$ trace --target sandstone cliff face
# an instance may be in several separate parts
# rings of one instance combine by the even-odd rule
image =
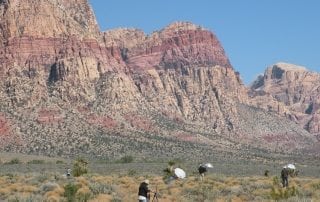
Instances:
[[[212,66],[219,65],[225,67],[231,68],[230,63],[220,43],[214,35],[213,33],[200,27],[187,22],[176,22],[159,31],[147,36],[141,30],[127,29],[119,29],[108,31],[104,33],[104,40],[107,46],[118,46],[122,51],[122,55],[127,64],[132,71],[137,71],[162,66],[162,68],[171,69],[176,67],[197,65],[200,66]]]
[[[122,58],[126,62],[128,69],[127,71],[131,74],[136,86],[145,99],[154,107],[166,113],[175,114],[186,118],[190,120],[214,120],[221,111],[219,106],[219,102],[225,102],[230,104],[230,111],[237,109],[231,109],[234,105],[233,100],[246,102],[246,96],[243,97],[245,90],[238,76],[232,68],[217,38],[210,32],[198,26],[188,23],[177,22],[170,25],[159,32],[155,32],[149,36],[145,36],[142,31],[136,30],[120,29],[106,32],[104,35],[106,43],[120,48],[122,53]],[[212,109],[212,111],[207,111],[207,109]]]
[[[11,1],[2,1],[0,9],[3,17],[1,19],[1,36],[0,60],[2,61],[0,65],[0,75],[3,79],[3,84],[7,91],[9,103],[14,105],[28,103],[27,106],[36,105],[42,100],[47,100],[51,95],[59,97],[67,102],[71,102],[81,100],[92,101],[93,98],[88,91],[95,91],[94,86],[90,83],[94,80],[98,79],[100,74],[109,71],[124,67],[119,58],[113,56],[117,50],[100,45],[100,33],[93,13],[87,1],[85,0],[77,1],[49,0],[31,1],[13,0]],[[24,93],[27,91],[31,93]]]
[[[252,87],[252,93],[256,95],[254,99],[264,99],[268,97],[274,101],[277,101],[269,105],[270,110],[276,111],[280,114],[286,116],[297,123],[301,124],[305,129],[314,134],[319,135],[320,133],[319,111],[320,97],[320,74],[309,71],[304,67],[285,63],[279,63],[267,68],[263,77],[258,78]],[[278,110],[278,108],[286,109],[284,110]]]
[[[213,33],[192,23],[178,22],[148,36],[141,31],[133,29],[118,29],[100,33],[97,28],[94,16],[86,0],[75,1],[57,0],[23,1],[0,1],[1,22],[0,31],[0,75],[1,79],[0,84],[0,134],[6,142],[0,146],[0,150],[56,155],[67,155],[79,153],[114,156],[125,153],[135,154],[139,156],[155,152],[160,156],[183,154],[180,150],[190,153],[190,149],[194,152],[194,156],[203,155],[207,149],[224,152],[237,151],[245,145],[264,151],[280,146],[289,150],[307,148],[316,140],[306,132],[294,126],[292,130],[282,126],[291,124],[284,119],[249,106],[251,102],[237,72],[233,69],[219,41]],[[257,115],[254,121],[249,117]]]
[[[91,8],[86,0],[27,0],[29,1],[21,0],[3,0],[0,5],[1,6],[0,11],[2,15],[1,22],[1,27],[4,27],[4,32],[1,32],[5,39],[24,36],[43,37],[53,37],[70,36],[75,35],[79,38],[95,38],[99,35],[99,30],[93,13]]]

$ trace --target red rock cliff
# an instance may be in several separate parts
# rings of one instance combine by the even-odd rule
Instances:
[[[283,125],[287,125],[286,121],[261,112],[253,123],[251,117],[255,111],[249,106],[248,97],[238,74],[232,67],[220,43],[214,34],[210,31],[190,23],[178,22],[148,36],[139,30],[131,29],[118,29],[100,33],[97,27],[96,21],[87,0],[1,0],[0,5],[0,46],[0,111],[6,119],[10,119],[11,134],[27,143],[28,147],[18,145],[15,151],[51,154],[55,155],[86,152],[90,155],[120,153],[121,148],[125,148],[140,155],[130,142],[139,141],[138,146],[146,142],[159,144],[159,152],[172,153],[173,149],[183,141],[191,142],[197,147],[206,147],[235,149],[236,142],[243,144],[250,144],[267,149],[273,145],[272,141],[267,143],[263,138],[271,141],[275,137],[292,137],[292,141],[282,143],[287,148],[303,148],[314,140],[306,133],[293,126],[297,132],[288,131]],[[277,128],[276,133],[264,120],[268,118]],[[12,146],[4,144],[2,150],[10,150]],[[3,128],[7,131],[7,122],[3,121]]]

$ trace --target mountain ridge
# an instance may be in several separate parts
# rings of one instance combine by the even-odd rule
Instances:
[[[103,155],[111,157],[128,154],[134,154],[143,158],[151,154],[160,156],[193,154],[189,158],[201,157],[207,151],[220,151],[222,155],[229,153],[243,157],[250,155],[253,150],[270,153],[280,148],[286,153],[308,151],[316,142],[316,138],[283,117],[256,107],[256,102],[251,99],[237,72],[233,68],[222,46],[213,32],[187,22],[172,23],[165,28],[150,35],[134,29],[121,29],[102,32],[98,31],[95,18],[87,0],[75,1],[55,0],[38,2],[32,1],[1,1],[0,9],[5,18],[1,21],[2,45],[0,49],[0,76],[4,79],[0,80],[0,95],[1,103],[5,103],[0,106],[0,137],[3,143],[0,150],[57,156],[83,154],[92,156]],[[48,12],[41,25],[37,16],[14,5],[18,3],[33,5],[26,9],[35,7],[39,10]],[[18,33],[11,22],[20,18],[31,19],[27,22],[18,20],[18,26],[27,26],[23,33]],[[72,4],[74,9],[61,10],[55,7],[62,6],[68,7]],[[65,15],[69,17],[64,21],[59,20]],[[51,21],[53,26],[46,27]],[[252,148],[246,151],[241,148]],[[35,25],[40,29],[34,30]]]
[[[286,63],[277,63],[277,64],[270,66],[265,72],[264,76],[259,78],[255,82],[256,84],[251,86],[251,90],[254,91],[258,95],[262,95],[262,100],[265,95],[270,96],[279,103],[281,103],[287,109],[287,113],[279,113],[299,124],[308,131],[319,137],[319,121],[318,117],[319,109],[319,92],[320,73],[309,71],[304,67]]]

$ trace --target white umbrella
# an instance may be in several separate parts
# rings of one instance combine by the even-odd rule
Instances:
[[[297,168],[292,164],[288,164],[286,167],[290,169],[294,169],[293,170]]]
[[[213,165],[211,163],[207,163],[206,162],[205,167],[209,168],[213,168]]]
[[[174,172],[176,176],[177,177],[181,179],[185,178],[186,176],[186,175],[185,171],[180,168],[176,168],[175,167]]]

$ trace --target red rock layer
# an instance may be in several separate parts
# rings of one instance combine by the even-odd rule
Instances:
[[[184,66],[212,66],[219,65],[225,67],[231,68],[231,65],[220,43],[215,35],[209,31],[190,23],[178,22],[170,25],[163,30],[156,32],[149,36],[143,36],[142,32],[138,30],[131,30],[127,29],[111,31],[104,34],[105,40],[108,44],[117,45],[122,51],[122,56],[127,63],[130,70],[135,71],[143,70],[161,67],[166,69]]]
[[[101,47],[97,41],[98,40],[93,40],[85,39],[81,41],[74,37],[62,38],[37,38],[24,36],[24,37],[10,39],[6,47],[0,49],[0,61],[3,61],[0,65],[2,74],[12,66],[26,67],[41,68],[54,64],[59,60],[64,59],[81,57],[82,58],[94,58],[98,63],[100,68],[99,71],[104,72],[112,70],[116,72],[118,68],[123,68],[124,64],[121,60],[120,50],[112,47]]]

